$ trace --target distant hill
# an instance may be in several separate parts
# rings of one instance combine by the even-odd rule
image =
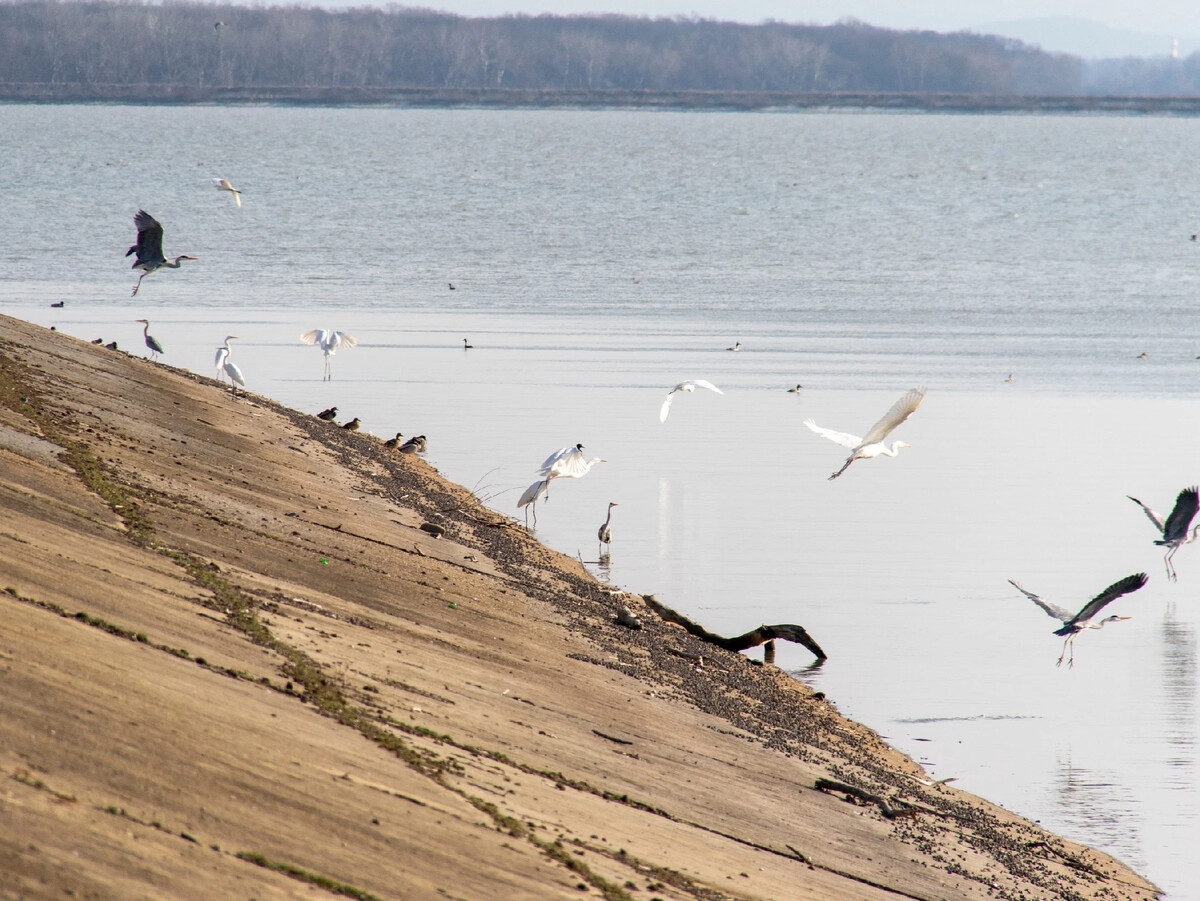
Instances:
[[[1052,53],[1066,53],[1086,59],[1105,59],[1131,57],[1166,57],[1171,55],[1174,41],[1178,41],[1178,54],[1182,58],[1200,50],[1200,37],[1184,35],[1163,35],[1115,29],[1097,21],[1076,17],[1040,17],[983,23],[971,29],[975,32],[1014,38]]]

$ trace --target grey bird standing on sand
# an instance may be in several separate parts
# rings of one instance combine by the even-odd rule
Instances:
[[[160,223],[143,210],[139,210],[134,219],[137,230],[137,243],[129,248],[125,255],[136,254],[136,260],[131,268],[144,270],[132,290],[131,297],[137,294],[143,277],[162,268],[180,268],[182,260],[198,260],[192,256],[182,255],[175,257],[173,261],[169,261],[164,257],[162,247],[163,229]]]
[[[148,320],[144,319],[135,320],[144,324],[144,339],[147,347],[151,353],[151,359],[155,360],[159,354],[163,353],[164,349],[158,340],[148,334]]]
[[[1012,585],[1052,617],[1060,620],[1063,624],[1062,628],[1055,630],[1053,634],[1065,637],[1064,645],[1056,666],[1060,666],[1070,645],[1071,655],[1067,665],[1073,668],[1073,643],[1077,634],[1086,629],[1099,629],[1109,622],[1129,619],[1129,617],[1113,615],[1097,622],[1092,621],[1093,617],[1110,602],[1126,594],[1140,589],[1149,580],[1145,572],[1126,577],[1111,585],[1090,601],[1077,613],[1072,615],[1070,611],[1050,603],[1023,588],[1013,580],[1009,580]]]
[[[1193,486],[1179,492],[1173,509],[1165,521],[1152,509],[1136,498],[1127,496],[1144,510],[1147,516],[1163,536],[1161,540],[1156,540],[1154,544],[1168,548],[1164,559],[1169,580],[1176,581],[1177,577],[1173,564],[1173,557],[1181,545],[1194,542],[1200,529],[1199,524],[1189,533],[1189,528],[1200,506],[1200,497],[1197,487]]]
[[[348,431],[357,431],[360,427],[361,423],[357,416],[350,421],[342,425],[341,428]]]
[[[601,545],[610,545],[612,538],[611,522],[612,508],[620,504],[616,502],[609,502],[606,519],[602,525],[598,528],[598,538]]]

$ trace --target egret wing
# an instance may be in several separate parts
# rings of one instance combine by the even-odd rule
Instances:
[[[322,329],[315,329],[305,332],[300,336],[300,340],[307,345],[315,345],[322,344],[325,339],[326,330]]]
[[[332,342],[335,347],[339,346],[347,348],[352,348],[356,346],[358,342],[357,338],[346,333],[334,331]]]
[[[1026,590],[1020,585],[1012,580],[1008,580],[1013,586],[1047,613],[1047,614],[1061,622],[1066,623],[1072,620],[1073,614],[1067,610],[1044,600],[1035,594]]]
[[[675,391],[668,393],[660,408],[659,417],[661,423],[665,423],[668,418]]]
[[[1163,527],[1163,538],[1167,541],[1172,541],[1184,537],[1200,506],[1200,500],[1195,486],[1182,490],[1177,497],[1173,510],[1169,515]]]
[[[245,382],[242,372],[236,363],[227,360],[224,364],[223,368],[233,381],[240,385],[244,386]]]
[[[701,379],[695,379],[683,384],[690,384],[694,386],[708,389],[723,395],[723,391],[709,381]]]
[[[522,494],[518,502],[517,507],[522,508],[534,502],[547,492],[549,479],[544,479],[532,483]]]
[[[862,439],[856,436],[818,426],[811,418],[804,420],[803,424],[817,434],[842,446],[853,449],[858,448],[862,443]]]
[[[875,444],[882,441],[887,435],[908,418],[918,409],[924,400],[926,387],[920,386],[911,390],[894,403],[885,415],[870,428],[862,440],[863,445]]]
[[[1126,496],[1131,500],[1138,504],[1143,510],[1159,532],[1164,532],[1164,522],[1158,513],[1138,499],[1131,496]]]
[[[551,467],[547,475],[551,477],[556,476],[571,478],[580,478],[590,470],[590,464],[586,461],[582,452],[577,446],[569,449],[568,453],[560,457]]]
[[[539,474],[545,476],[550,475],[553,470],[557,474],[556,466],[565,458],[572,453],[576,454],[581,461],[582,459],[582,450],[577,445],[560,448],[549,456],[538,469]]]
[[[1128,576],[1111,585],[1085,605],[1069,622],[1083,622],[1089,620],[1108,604],[1123,595],[1140,589],[1149,578],[1145,572]]]

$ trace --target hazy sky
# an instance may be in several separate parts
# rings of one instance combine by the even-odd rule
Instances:
[[[1200,4],[1193,0],[1144,0],[1138,4],[1127,0],[934,0],[746,0],[516,0],[410,0],[397,5],[431,8],[469,16],[486,16],[513,13],[614,13],[651,16],[697,15],[706,18],[756,23],[769,18],[789,22],[828,24],[847,16],[887,28],[949,30],[972,28],[981,23],[1050,16],[1072,16],[1095,20],[1114,28],[1169,35],[1200,35]],[[319,0],[317,6],[387,5],[381,0]]]

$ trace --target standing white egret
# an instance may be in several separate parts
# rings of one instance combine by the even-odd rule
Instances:
[[[315,329],[304,333],[300,337],[305,344],[318,346],[324,351],[324,380],[331,380],[331,358],[339,347],[352,348],[356,346],[358,342],[356,338],[346,333],[334,330]]]
[[[547,493],[550,478],[543,478],[531,484],[522,494],[517,503],[518,509],[525,508],[526,525],[528,526],[529,510],[533,510],[534,523],[535,527],[537,522],[536,515],[536,502]]]
[[[226,373],[225,367],[225,363],[228,358],[230,353],[230,349],[228,345],[228,341],[237,339],[237,336],[226,336],[223,346],[217,347],[214,362],[217,372],[218,381],[221,381]]]
[[[240,190],[234,188],[230,182],[225,178],[212,177],[211,182],[216,189],[230,192],[232,194],[237,206],[240,208],[242,204],[240,198]]]
[[[612,514],[612,508],[620,504],[616,502],[609,502],[606,519],[602,525],[598,528],[598,538],[601,545],[611,545],[612,535],[610,523]]]
[[[1176,581],[1177,577],[1173,564],[1173,556],[1182,545],[1195,541],[1200,530],[1200,524],[1188,531],[1200,505],[1200,498],[1197,487],[1193,486],[1179,492],[1173,509],[1165,522],[1155,511],[1133,496],[1126,496],[1142,507],[1147,516],[1163,536],[1161,540],[1156,540],[1154,544],[1168,548],[1164,558],[1168,578],[1172,581]]]
[[[804,425],[817,434],[853,450],[839,470],[833,473],[828,479],[837,479],[856,459],[867,459],[882,455],[895,457],[901,447],[912,447],[908,443],[900,441],[893,442],[890,447],[883,443],[885,438],[916,411],[924,400],[925,388],[920,386],[911,390],[899,399],[878,422],[871,426],[864,438],[818,426],[811,418],[804,421]]]
[[[675,385],[668,393],[660,409],[659,416],[660,422],[665,423],[669,415],[674,396],[679,391],[691,393],[699,386],[723,395],[722,391],[710,382],[702,379],[696,380],[686,380]]]
[[[144,319],[138,319],[137,322],[144,324],[144,338],[146,346],[151,351],[151,360],[156,360],[158,355],[164,352],[164,349],[158,340],[148,334],[148,320]]]
[[[218,349],[217,356],[225,373],[230,379],[233,396],[237,397],[238,386],[245,387],[244,377],[238,365],[229,358],[231,350],[228,346],[228,341],[236,339],[236,336],[228,336],[222,348]]]
[[[1055,666],[1060,666],[1070,646],[1071,656],[1067,665],[1073,668],[1073,643],[1077,634],[1086,629],[1099,629],[1109,622],[1129,619],[1131,617],[1112,615],[1093,623],[1093,618],[1110,602],[1126,594],[1137,590],[1144,586],[1148,579],[1147,573],[1139,573],[1126,577],[1111,585],[1090,601],[1076,614],[1055,605],[1028,591],[1013,580],[1008,581],[1052,617],[1061,621],[1064,625],[1052,634],[1065,637],[1063,649]]]
[[[132,290],[131,297],[137,294],[142,280],[145,276],[162,268],[180,268],[182,260],[198,260],[192,256],[182,255],[175,257],[173,261],[168,261],[164,256],[162,248],[163,229],[160,223],[144,210],[139,210],[134,219],[137,230],[137,242],[126,252],[125,257],[136,253],[136,260],[131,268],[144,270]]]

